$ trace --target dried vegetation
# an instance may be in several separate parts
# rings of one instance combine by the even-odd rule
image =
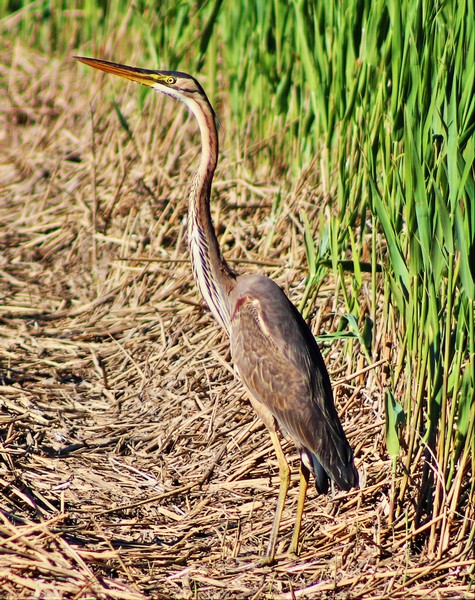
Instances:
[[[380,366],[355,375],[359,362],[346,353],[343,340],[322,347],[335,385],[337,403],[364,482],[362,490],[322,498],[310,489],[304,517],[300,558],[282,557],[273,568],[257,564],[269,534],[278,490],[278,471],[269,438],[253,412],[232,372],[227,341],[203,306],[191,277],[185,238],[185,190],[199,149],[194,125],[176,104],[149,94],[139,115],[137,88],[122,82],[122,109],[132,129],[132,138],[120,127],[109,93],[111,83],[95,73],[86,75],[69,60],[61,63],[18,47],[4,51],[2,58],[0,192],[0,433],[0,587],[7,598],[141,598],[149,596],[184,598],[287,598],[320,597],[383,598],[472,597],[468,589],[474,559],[458,556],[455,547],[438,557],[427,554],[403,519],[391,524],[391,464],[385,452]],[[241,270],[262,271],[275,279],[297,303],[306,268],[299,213],[303,208],[316,223],[323,209],[313,171],[303,173],[300,180],[283,184],[283,166],[278,163],[257,181],[253,176],[257,155],[240,162],[226,148],[232,145],[232,132],[225,132],[224,153],[216,177],[213,214],[226,255]],[[334,332],[340,321],[339,304],[331,280],[321,291],[311,321],[315,331]],[[294,476],[281,527],[281,553],[289,545],[297,499],[297,454],[288,446]],[[274,203],[277,190],[283,197],[278,209]]]

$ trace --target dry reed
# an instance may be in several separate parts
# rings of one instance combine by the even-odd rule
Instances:
[[[440,559],[433,559],[415,545],[416,535],[406,530],[404,520],[390,523],[391,464],[385,452],[381,364],[356,374],[339,341],[323,348],[336,387],[337,403],[364,482],[361,490],[326,498],[311,490],[306,504],[299,559],[283,556],[273,568],[257,564],[269,534],[278,490],[278,471],[269,438],[248,404],[230,366],[228,343],[202,304],[192,280],[185,243],[185,190],[198,153],[196,131],[185,111],[150,94],[140,117],[136,110],[136,89],[124,87],[123,111],[129,116],[134,141],[121,129],[106,92],[87,86],[72,62],[59,63],[17,47],[2,55],[1,125],[0,206],[0,480],[1,484],[0,585],[4,597],[136,599],[151,596],[163,598],[304,598],[468,598],[474,557],[460,558],[453,547]],[[227,257],[241,270],[267,272],[298,302],[306,267],[299,211],[317,219],[323,210],[314,174],[305,171],[300,180],[282,185],[279,161],[259,184],[252,180],[253,160],[235,165],[229,151],[218,167],[212,213]],[[321,291],[312,323],[323,333],[337,330],[340,313],[330,280]],[[297,499],[297,454],[287,445],[294,476],[281,527],[279,552],[285,551],[290,541]],[[274,219],[269,217],[276,189],[284,200]],[[232,143],[230,131],[223,145]]]

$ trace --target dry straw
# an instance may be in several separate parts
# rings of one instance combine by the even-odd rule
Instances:
[[[341,339],[323,347],[336,389],[336,400],[365,485],[350,493],[324,497],[311,490],[304,515],[301,558],[284,557],[272,568],[256,565],[269,535],[278,486],[278,473],[269,438],[247,402],[230,366],[228,344],[203,306],[192,281],[185,242],[185,192],[199,141],[185,111],[149,95],[140,118],[132,88],[121,109],[128,114],[134,142],[123,131],[98,79],[81,74],[68,60],[61,65],[19,47],[3,52],[1,71],[9,93],[0,95],[2,163],[0,167],[0,278],[1,460],[0,587],[5,598],[143,598],[147,596],[186,598],[286,598],[321,597],[388,598],[469,597],[467,580],[474,567],[473,557],[459,558],[456,545],[438,559],[418,552],[416,532],[407,531],[404,519],[391,525],[391,464],[385,451],[379,362],[356,372],[342,351]],[[303,210],[314,223],[324,216],[314,175],[308,170],[286,191],[271,219],[277,175],[266,172],[265,185],[254,182],[246,164],[236,165],[225,157],[218,167],[213,215],[227,257],[241,270],[267,272],[298,302],[306,272],[302,225],[296,217]],[[335,298],[332,280],[321,287],[313,326],[330,334],[338,328],[340,301]],[[289,546],[297,497],[297,453],[288,446],[294,477],[281,527],[280,552]]]

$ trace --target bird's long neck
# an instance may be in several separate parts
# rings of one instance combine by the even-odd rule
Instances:
[[[210,211],[210,198],[212,181],[217,162],[218,152],[218,139],[214,115],[210,105],[194,103],[188,106],[198,119],[202,141],[202,152],[199,167],[192,181],[189,197],[188,238],[194,275],[201,294],[216,319],[225,329],[229,335],[230,323],[229,294],[235,283],[236,276],[223,258],[212,222]]]

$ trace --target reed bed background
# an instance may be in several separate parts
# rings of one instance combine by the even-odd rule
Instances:
[[[474,596],[475,339],[474,328],[475,268],[475,42],[473,2],[453,1],[261,2],[101,2],[7,2],[0,7],[0,519],[0,586],[5,597],[190,598],[330,598],[466,598]],[[71,59],[75,53],[146,67],[182,70],[198,76],[218,113],[222,148],[214,188],[212,214],[225,255],[239,271],[264,272],[278,282],[299,307],[319,339],[334,385],[336,401],[362,477],[361,490],[321,498],[311,489],[306,506],[299,559],[283,555],[273,568],[257,564],[269,534],[278,490],[277,466],[267,434],[252,411],[232,370],[227,341],[202,304],[191,277],[186,246],[186,188],[199,154],[199,137],[186,109],[139,86],[88,70]],[[281,553],[289,544],[297,498],[297,454],[288,446],[294,477],[281,528]]]

